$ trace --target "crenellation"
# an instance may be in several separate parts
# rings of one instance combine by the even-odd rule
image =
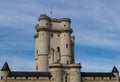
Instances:
[[[43,20],[50,20],[50,19],[47,15],[43,14],[39,16],[41,17],[38,18],[38,21]]]

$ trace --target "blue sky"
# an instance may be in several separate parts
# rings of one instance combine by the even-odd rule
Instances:
[[[111,71],[113,66],[116,65],[120,71],[120,17],[120,0],[67,0],[0,0],[0,69],[6,60],[9,64],[11,69],[14,70],[34,70],[34,55],[35,41],[33,37],[33,36],[35,32],[35,26],[38,22],[38,17],[42,14],[44,13],[53,18],[62,18],[66,17],[71,18],[72,23],[71,24],[71,28],[72,26],[74,32],[73,34],[75,37],[75,58],[76,62],[80,62],[82,65],[82,71],[100,71],[102,72]],[[50,13],[50,9],[51,5],[53,8],[53,15],[51,16]]]

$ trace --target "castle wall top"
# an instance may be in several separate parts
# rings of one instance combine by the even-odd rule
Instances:
[[[56,32],[59,32],[57,31],[62,32],[68,32],[72,33],[72,29],[70,27],[71,20],[68,18],[62,18],[58,19],[54,18],[51,18],[44,14],[43,14],[41,15],[40,15],[39,19],[38,17],[39,24],[36,25],[36,30],[38,31],[46,29],[49,30]]]
[[[48,20],[52,22],[61,22],[65,21],[71,23],[71,20],[69,18],[65,18],[57,19],[48,17],[46,14],[44,14],[40,15],[40,17],[38,19],[38,21],[43,20]]]

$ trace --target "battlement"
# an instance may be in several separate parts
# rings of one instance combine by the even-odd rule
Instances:
[[[72,33],[72,29],[70,27],[71,20],[68,18],[62,18],[58,19],[54,18],[51,18],[44,14],[40,15],[40,17],[38,19],[39,23],[35,26],[37,31],[44,30],[40,28],[49,29],[52,31],[57,31],[61,32],[66,31]]]
[[[48,17],[46,14],[44,14],[40,15],[40,17],[38,19],[38,21],[43,20],[49,20],[51,22],[61,22],[65,21],[71,23],[71,20],[68,18],[63,18],[59,19],[53,18]]]

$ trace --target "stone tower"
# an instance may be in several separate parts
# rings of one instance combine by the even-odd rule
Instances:
[[[1,70],[1,79],[2,79],[6,80],[9,73],[10,73],[10,69],[7,62],[6,61]]]
[[[119,72],[117,68],[116,67],[115,65],[112,70],[112,72],[118,81],[119,81]]]
[[[74,59],[74,36],[71,36],[72,30],[70,27],[71,20],[69,18],[65,18],[57,19],[51,18],[44,14],[43,14],[39,17],[38,21],[40,22],[36,25],[36,33],[34,37],[36,39],[35,56],[35,65],[36,71],[43,72],[48,72],[48,71],[52,73],[53,78],[54,82],[80,82],[81,79],[80,76],[81,73],[80,72],[81,65],[79,64],[75,64]]]
[[[39,19],[37,20],[39,20],[39,24],[36,25],[36,32],[37,32],[35,36],[36,42],[35,56],[37,57],[35,57],[36,71],[44,72],[47,72],[48,70],[48,58],[50,51],[50,21],[49,17],[45,16],[46,15],[41,15]]]

